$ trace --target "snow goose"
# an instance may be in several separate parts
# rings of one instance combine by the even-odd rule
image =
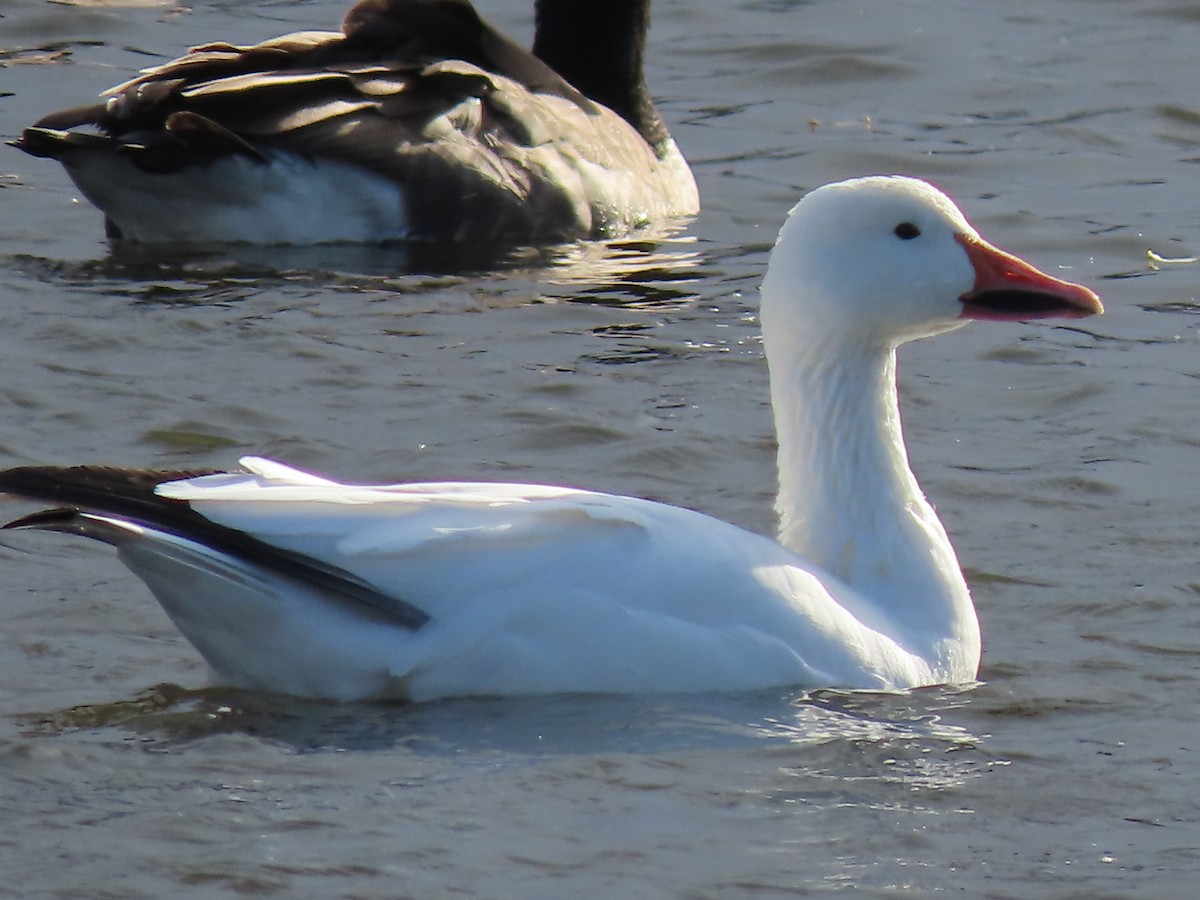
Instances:
[[[143,242],[306,244],[346,241],[451,240],[534,242],[607,237],[698,212],[699,200],[693,176],[653,105],[643,79],[643,55],[651,0],[537,0],[534,52],[521,48],[483,21],[468,0],[362,0],[346,14],[341,32],[298,32],[249,46],[210,43],[102,93],[102,103],[51,113],[11,143],[31,155],[58,159],[87,198],[104,212],[110,236]]]
[[[1092,290],[1051,277],[985,242],[946,196],[925,182],[901,176],[879,176],[833,184],[811,192],[793,209],[773,249],[762,288],[761,315],[778,439],[780,540],[775,541],[696,512],[642,499],[553,486],[491,483],[340,484],[261,458],[244,458],[240,473],[214,473],[30,467],[0,472],[0,491],[59,504],[6,526],[78,533],[114,545],[225,684],[338,699],[399,697],[420,700],[460,695],[553,692],[673,692],[753,689],[780,686],[898,689],[974,680],[981,655],[977,617],[952,546],[907,464],[895,384],[895,348],[904,341],[954,329],[971,319],[1016,320],[1093,315],[1103,308]]]

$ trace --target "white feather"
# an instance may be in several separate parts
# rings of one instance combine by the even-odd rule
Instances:
[[[342,570],[429,616],[415,629],[401,627],[373,608],[151,527],[120,532],[119,550],[225,682],[269,690],[342,699],[400,695],[419,700],[458,695],[586,691],[710,691],[784,686],[898,689],[975,679],[981,643],[975,611],[948,537],[907,466],[894,380],[897,343],[962,325],[963,299],[985,280],[961,242],[980,239],[943,194],[914,179],[879,177],[820,188],[796,206],[772,254],[764,286],[762,315],[779,443],[781,541],[772,540],[693,511],[640,499],[544,485],[465,483],[343,485],[258,457],[241,460],[246,472],[161,483],[158,495],[186,503],[210,521]],[[1014,275],[1011,266],[998,274],[1005,296],[1025,285],[1052,298],[1045,314],[1087,315],[1101,310],[1094,293],[1026,268]],[[975,257],[1007,266],[1011,257],[979,243]],[[920,241],[899,237],[899,223],[919,228]]]

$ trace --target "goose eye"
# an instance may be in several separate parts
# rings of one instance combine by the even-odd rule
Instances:
[[[907,221],[899,224],[894,228],[894,234],[902,240],[910,240],[918,237],[921,233],[919,227],[912,223]]]

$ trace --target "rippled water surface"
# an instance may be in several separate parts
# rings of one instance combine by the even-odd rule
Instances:
[[[1150,262],[1200,253],[1200,107],[1194,90],[1200,13],[1182,0],[1030,3],[656,0],[649,77],[676,138],[694,163],[706,209],[682,236],[509,254],[405,254],[398,249],[228,250],[172,256],[108,248],[100,221],[54,164],[0,150],[0,463],[103,461],[152,466],[229,466],[244,452],[261,452],[347,479],[504,478],[563,482],[666,499],[770,533],[774,451],[756,317],[756,283],[782,215],[806,188],[857,173],[903,171],[937,180],[996,243],[1102,291],[1109,315],[1073,325],[978,325],[904,350],[901,381],[912,462],[950,531],[972,582],[986,641],[980,686],[893,696],[790,695],[465,701],[420,707],[328,706],[205,688],[205,668],[146,592],[104,549],[50,536],[0,551],[0,895],[31,897],[227,896],[776,898],[843,889],[859,897],[905,887],[978,896],[1190,896],[1200,872],[1198,731],[1200,354],[1196,264]],[[247,41],[338,22],[344,1],[7,0],[0,10],[0,134],[9,139],[43,112],[83,102],[130,71],[216,37]],[[486,15],[523,40],[530,34],[528,2],[479,0]]]

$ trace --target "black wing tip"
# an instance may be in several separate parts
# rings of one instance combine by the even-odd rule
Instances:
[[[0,527],[4,529],[36,529],[81,535],[112,544],[123,531],[116,522],[161,531],[270,569],[371,608],[392,622],[415,631],[429,621],[429,615],[411,603],[383,592],[351,572],[267,543],[246,533],[214,523],[192,509],[187,501],[161,497],[153,491],[159,484],[216,474],[227,474],[221,470],[152,470],[85,465],[69,467],[41,466],[18,467],[0,471],[0,492],[63,505],[29,514]]]
[[[42,510],[19,517],[0,526],[0,530],[30,529],[47,530],[60,530],[76,520],[79,514],[79,510],[72,508],[61,507]]]
[[[25,129],[19,137],[5,142],[8,145],[36,158],[51,159],[58,159],[66,149],[66,141],[63,133],[40,127],[34,126]]]
[[[159,484],[216,474],[224,474],[221,470],[209,469],[187,470],[163,470],[128,468],[98,465],[55,466],[33,465],[0,470],[0,492],[44,500],[65,500],[78,490],[96,491],[109,495],[151,494]]]
[[[138,533],[138,528],[132,523],[124,524],[120,518],[106,518],[72,507],[58,507],[39,511],[26,515],[0,526],[0,530],[38,530],[86,537],[113,546],[118,546],[122,537]]]

